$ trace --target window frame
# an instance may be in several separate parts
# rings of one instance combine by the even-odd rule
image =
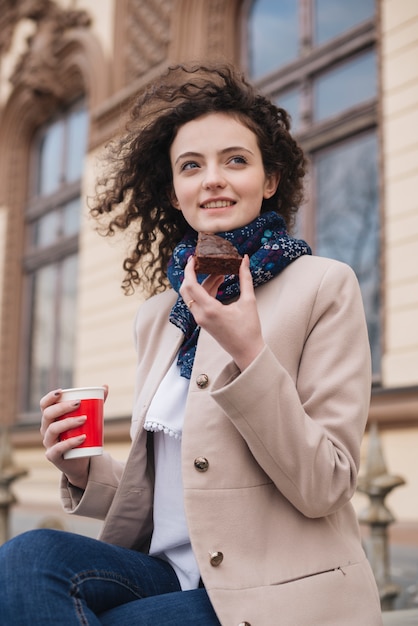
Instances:
[[[298,58],[259,78],[252,80],[253,84],[262,91],[271,97],[275,97],[279,92],[284,92],[299,87],[302,96],[301,109],[301,127],[297,134],[299,140],[307,151],[311,151],[311,146],[306,145],[307,140],[311,143],[316,134],[322,134],[324,130],[337,126],[343,121],[347,121],[347,114],[344,112],[324,121],[314,122],[312,118],[313,103],[311,87],[315,76],[353,58],[357,55],[375,48],[377,43],[376,16],[356,26],[327,42],[318,46],[314,46],[307,36],[308,24],[312,22],[309,17],[312,0],[298,0],[305,8],[301,13],[300,19],[301,29],[304,34],[301,53]],[[350,111],[350,117],[357,118],[370,109],[374,112],[373,123],[377,125],[377,107],[376,103],[367,102]],[[246,29],[245,41],[248,41],[248,19],[252,1],[247,0],[244,9],[244,22]],[[243,47],[242,64],[244,69],[248,74],[248,44]],[[315,142],[321,145],[327,143],[319,139]],[[357,132],[357,127],[354,122],[353,132]],[[348,133],[346,128],[343,134]]]
[[[59,210],[67,204],[81,196],[83,182],[82,177],[72,182],[62,182],[57,190],[45,196],[40,195],[37,191],[40,169],[40,145],[47,129],[60,120],[64,120],[64,134],[61,157],[64,164],[64,154],[68,141],[68,121],[71,114],[80,110],[84,109],[88,117],[87,99],[83,96],[71,102],[67,103],[58,111],[37,128],[33,134],[29,151],[29,180],[26,204],[24,211],[24,232],[22,258],[22,302],[23,306],[22,319],[20,359],[21,380],[17,423],[29,425],[39,420],[38,412],[29,409],[31,364],[30,351],[32,347],[32,330],[33,314],[32,310],[34,283],[38,271],[50,265],[57,265],[70,256],[78,254],[80,230],[75,234],[64,236],[51,244],[35,248],[30,240],[30,233],[33,223],[38,219],[55,210]],[[88,147],[88,128],[87,126],[86,149],[86,155]],[[55,300],[56,307],[61,294],[57,294]],[[58,342],[54,333],[54,344]],[[57,268],[60,273],[63,268]],[[54,352],[58,346],[54,345]]]
[[[373,130],[377,133],[378,153],[381,151],[381,138],[379,132],[379,113],[380,69],[378,61],[377,68],[377,89],[375,98],[365,101],[327,119],[318,121],[314,120],[313,84],[316,77],[361,54],[374,49],[379,55],[379,45],[377,27],[379,17],[377,5],[374,15],[337,36],[317,46],[314,41],[313,22],[313,0],[299,0],[299,56],[294,60],[260,77],[252,78],[249,74],[249,23],[251,8],[254,0],[244,0],[242,15],[242,67],[255,87],[276,101],[281,92],[298,89],[300,93],[300,126],[294,131],[294,136],[303,148],[309,164],[315,152],[326,150],[337,144]],[[315,249],[316,233],[316,217],[315,212],[316,200],[315,177],[308,172],[306,179],[306,200],[299,212],[298,235],[308,240]],[[381,305],[380,310],[381,323],[380,354],[384,354],[383,347],[384,328]],[[373,385],[381,385],[381,368],[373,376]],[[381,178],[381,158],[378,154],[378,177]],[[381,200],[379,212],[382,218]],[[378,180],[378,192],[381,185]]]

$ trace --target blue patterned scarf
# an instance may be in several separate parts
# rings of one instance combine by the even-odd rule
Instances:
[[[301,255],[311,254],[311,249],[305,241],[293,238],[288,235],[283,218],[273,211],[262,214],[249,224],[235,230],[216,234],[230,241],[237,249],[242,256],[248,254],[250,258],[250,270],[252,275],[254,288],[268,281],[281,272],[284,268]],[[196,323],[193,316],[180,295],[170,313],[169,320],[183,331],[185,338],[179,352],[178,363],[182,376],[190,380],[200,327]],[[190,229],[174,250],[168,266],[167,274],[171,285],[178,293],[184,277],[184,271],[188,258],[194,254],[197,238],[197,232]],[[222,302],[226,302],[240,295],[239,278],[235,275],[228,275],[218,290],[217,299]],[[198,279],[201,283],[206,276],[199,275]]]

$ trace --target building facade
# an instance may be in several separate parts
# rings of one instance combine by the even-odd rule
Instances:
[[[406,483],[392,492],[387,502],[397,521],[391,527],[393,542],[418,542],[418,475],[416,457],[418,442],[418,203],[418,5],[415,0],[365,0],[349,3],[338,0],[210,0],[0,0],[0,424],[11,428],[15,462],[29,472],[12,486],[18,500],[11,517],[11,534],[47,523],[61,524],[71,530],[96,534],[99,525],[90,521],[64,518],[58,502],[57,473],[46,461],[39,436],[39,398],[52,387],[109,384],[110,392],[106,407],[105,447],[122,460],[127,455],[135,363],[132,335],[133,317],[145,294],[124,296],[120,287],[123,277],[124,240],[100,237],[88,215],[88,197],[93,195],[103,146],[122,131],[125,115],[134,96],[171,63],[221,59],[240,67],[256,85],[292,114],[294,132],[306,151],[310,165],[306,197],[297,227],[318,254],[335,257],[352,264],[359,278],[366,308],[373,359],[373,387],[369,422],[377,422],[389,473],[400,475]],[[359,494],[354,501],[360,511],[365,497]],[[369,447],[365,436],[364,460]]]

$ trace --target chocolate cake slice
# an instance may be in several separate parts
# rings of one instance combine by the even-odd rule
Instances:
[[[195,267],[196,273],[203,274],[214,274],[219,275],[238,274],[242,258],[234,246],[227,240],[214,234],[203,232],[199,232],[195,253]]]

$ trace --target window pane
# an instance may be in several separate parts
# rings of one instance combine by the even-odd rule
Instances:
[[[29,379],[29,410],[39,410],[39,399],[52,387],[50,378],[54,361],[55,293],[57,281],[57,271],[56,266],[47,266],[37,272],[34,278],[33,288],[31,336],[31,345]]]
[[[58,379],[57,384],[61,387],[71,387],[74,360],[75,342],[75,328],[77,293],[77,257],[74,255],[64,260],[62,264],[60,285],[61,291],[60,295],[59,330],[58,336],[59,340],[58,353]]]
[[[375,97],[377,92],[377,73],[375,52],[371,51],[333,69],[316,78],[314,85],[314,120],[322,120],[330,116],[338,114],[352,107]]]
[[[58,242],[64,237],[70,237],[79,233],[80,221],[80,198],[78,197],[63,206],[49,212],[35,220],[33,224],[33,243],[35,247],[40,248],[50,246]]]
[[[353,268],[360,282],[368,324],[369,335],[372,349],[374,373],[380,370],[380,353],[379,338],[380,334],[379,311],[379,230],[378,188],[377,165],[377,140],[375,134],[368,134],[355,139],[315,155],[314,162],[317,196],[316,254],[331,257],[347,263]]]
[[[77,256],[73,255],[56,264],[47,265],[36,272],[33,277],[30,366],[29,371],[29,410],[37,410],[39,406],[39,400],[46,392],[54,387],[71,386],[74,360],[75,330],[75,323],[77,299]]]
[[[297,58],[299,46],[298,41],[298,3],[294,0],[255,0],[253,4],[249,18],[249,63],[250,73],[253,78],[261,76]]]
[[[66,182],[72,182],[82,177],[82,172],[87,144],[88,122],[87,113],[85,109],[79,109],[70,114],[68,121],[67,160],[66,173]]]
[[[34,243],[36,247],[45,247],[54,244],[58,239],[60,231],[60,215],[58,210],[54,210],[38,218],[34,224]]]
[[[62,227],[64,236],[71,236],[76,234],[79,232],[80,224],[80,215],[81,211],[80,200],[80,196],[71,201],[67,203],[63,208],[63,223]]]
[[[315,42],[319,44],[339,35],[360,23],[374,16],[375,0],[314,0]]]
[[[274,99],[275,104],[280,107],[284,109],[288,112],[291,117],[291,130],[296,133],[300,127],[300,91],[296,90],[290,90],[277,95]]]
[[[40,149],[38,190],[38,194],[42,196],[47,195],[55,191],[59,188],[61,182],[62,160],[62,149],[64,137],[64,127],[62,122],[56,122],[48,128],[41,142]]]

